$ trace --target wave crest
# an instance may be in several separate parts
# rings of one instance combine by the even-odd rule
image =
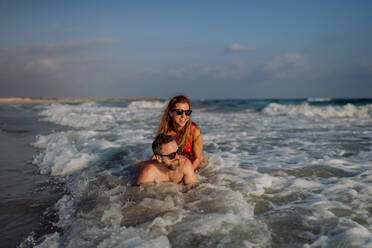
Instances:
[[[307,103],[305,103],[298,105],[284,105],[282,104],[272,103],[262,110],[263,113],[270,116],[277,116],[281,115],[290,116],[296,116],[319,117],[326,118],[330,117],[343,118],[350,118],[354,117],[361,118],[372,118],[372,104],[367,105],[363,106],[356,106],[352,104],[347,104],[343,106],[312,106]]]

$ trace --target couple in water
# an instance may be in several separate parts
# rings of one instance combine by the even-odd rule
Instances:
[[[203,146],[203,140],[201,131],[198,125],[191,121],[191,102],[187,97],[180,95],[172,98],[165,109],[157,133],[156,137],[152,144],[152,148],[154,154],[151,160],[146,161],[139,163],[139,176],[137,180],[137,186],[144,183],[161,182],[172,182],[179,183],[183,181],[186,184],[193,184],[198,183],[198,179],[194,171],[199,167],[204,158],[202,154]]]

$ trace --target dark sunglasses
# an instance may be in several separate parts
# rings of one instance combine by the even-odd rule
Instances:
[[[177,115],[182,115],[184,113],[187,115],[185,116],[190,116],[192,112],[192,110],[188,110],[176,109],[172,109],[172,111],[176,112]]]
[[[173,160],[176,156],[176,154],[180,155],[182,150],[181,147],[179,147],[176,152],[171,153],[167,155],[157,154],[158,155],[163,157],[167,157],[171,160]]]

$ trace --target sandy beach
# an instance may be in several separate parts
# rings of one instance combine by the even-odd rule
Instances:
[[[0,98],[0,103],[39,103],[60,102],[70,103],[79,102],[118,102],[137,101],[146,101],[163,100],[159,98],[49,98],[19,97],[11,97],[9,98]]]

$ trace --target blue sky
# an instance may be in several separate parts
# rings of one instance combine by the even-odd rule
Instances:
[[[372,1],[316,1],[94,1],[12,1],[0,0],[0,97],[26,96],[33,97],[161,97],[166,98],[182,92],[192,98],[291,98],[314,97],[372,97]]]

